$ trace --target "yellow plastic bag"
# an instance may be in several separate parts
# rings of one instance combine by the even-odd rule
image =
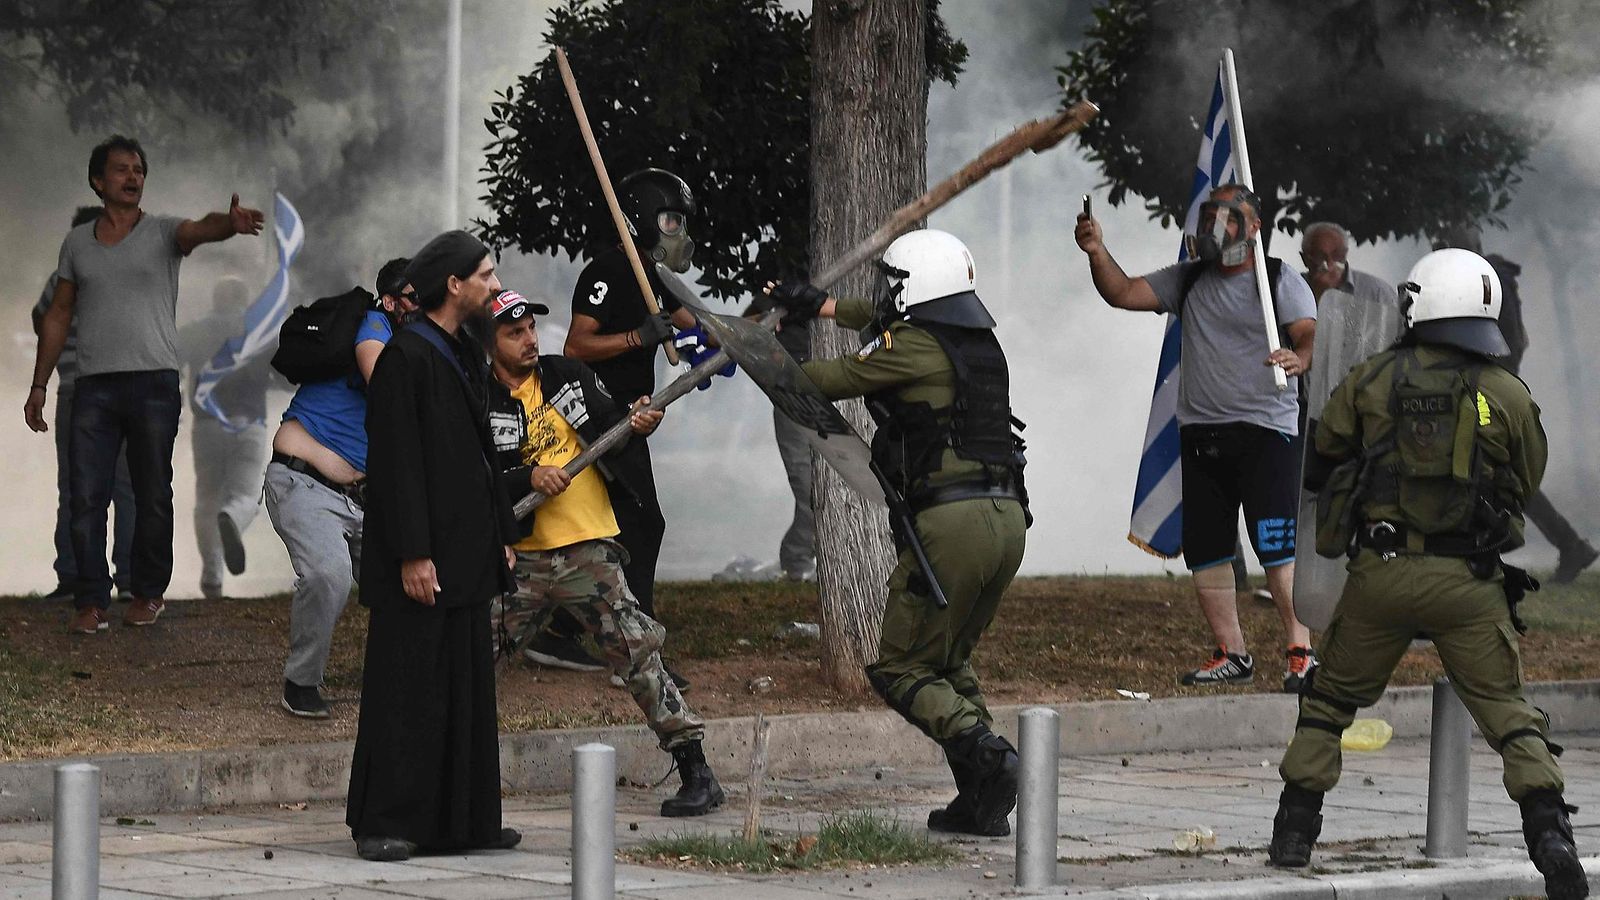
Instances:
[[[1393,728],[1386,721],[1379,719],[1356,719],[1341,735],[1341,746],[1344,750],[1355,751],[1375,751],[1383,749],[1393,736]]]

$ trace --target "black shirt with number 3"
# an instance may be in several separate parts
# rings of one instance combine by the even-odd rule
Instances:
[[[635,276],[626,255],[620,247],[614,247],[597,255],[584,269],[575,286],[572,299],[572,313],[574,320],[581,314],[598,321],[598,334],[609,335],[632,331],[641,325],[648,313]],[[629,403],[637,397],[653,393],[655,382],[655,360],[660,350],[655,347],[630,349],[612,358],[591,362],[590,366],[613,396],[623,403]],[[664,310],[673,311],[679,306],[662,288],[650,265],[646,260],[647,277]]]

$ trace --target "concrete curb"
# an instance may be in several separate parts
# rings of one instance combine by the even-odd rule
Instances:
[[[1022,896],[1069,896],[1074,900],[1472,900],[1478,898],[1498,900],[1518,894],[1544,895],[1544,880],[1530,862],[1494,862],[1479,864],[1461,860],[1431,869],[1406,869],[1335,875],[1312,878],[1283,877],[1211,882],[1199,882],[1124,888],[1115,890],[1067,894],[1071,886],[1064,886],[1051,893],[1029,893]],[[1600,857],[1583,858],[1583,865],[1592,880],[1600,875]]]
[[[112,815],[343,798],[347,790],[352,747],[350,741],[136,755],[102,755],[87,759],[102,768],[102,813]],[[1062,755],[1184,751],[1218,747],[1284,746],[1298,711],[1295,698],[1284,695],[1222,695],[1149,701],[1097,701],[1059,705]],[[942,751],[890,710],[772,716],[768,772],[782,777],[835,769],[943,765]],[[501,771],[504,788],[514,792],[567,790],[572,747],[595,740],[617,748],[618,775],[635,782],[654,783],[669,765],[648,730],[641,726],[541,731],[501,735]],[[41,820],[50,817],[53,768],[63,760],[34,760],[0,764],[0,820]],[[1530,699],[1549,713],[1555,733],[1600,730],[1600,679],[1528,685]],[[1395,688],[1363,715],[1386,719],[1400,738],[1426,736],[1431,709],[1431,687]],[[708,721],[706,748],[715,765],[735,779],[746,769],[753,719],[746,717]],[[999,731],[1014,735],[1020,706],[994,707]]]

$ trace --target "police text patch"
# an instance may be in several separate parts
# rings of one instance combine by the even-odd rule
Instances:
[[[1454,395],[1441,393],[1403,396],[1399,397],[1399,411],[1401,415],[1420,416],[1426,416],[1448,414],[1454,411]]]

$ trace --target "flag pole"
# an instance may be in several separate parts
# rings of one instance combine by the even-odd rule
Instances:
[[[1245,132],[1239,96],[1233,51],[1229,47],[1225,51],[1221,65],[1224,94],[1231,139],[1235,151],[1239,180],[1248,189],[1255,191],[1245,137]],[[1279,331],[1268,278],[1264,244],[1258,242],[1253,254],[1255,278],[1270,353],[1280,349]],[[1272,370],[1276,387],[1281,392],[1287,388],[1287,377],[1281,366],[1273,365]]]

